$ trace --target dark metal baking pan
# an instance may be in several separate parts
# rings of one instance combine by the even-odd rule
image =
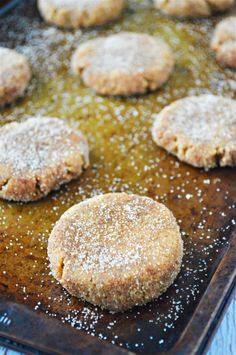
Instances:
[[[80,128],[88,138],[91,151],[91,166],[81,177],[37,203],[19,204],[0,201],[0,337],[27,346],[29,351],[33,349],[47,353],[73,354],[110,353],[199,354],[205,351],[232,294],[235,283],[236,170],[227,168],[208,171],[199,170],[182,163],[154,145],[151,138],[150,130],[155,114],[172,101],[188,95],[206,93],[220,94],[235,98],[236,72],[218,66],[209,48],[210,37],[214,26],[222,17],[190,21],[179,21],[160,15],[149,2],[131,0],[127,9],[118,21],[96,29],[81,31],[64,31],[47,25],[41,20],[34,1],[23,2],[5,17],[0,19],[0,45],[15,48],[28,56],[32,66],[33,78],[26,96],[0,113],[1,124],[14,120],[19,120],[31,115],[48,115],[66,118],[71,125]],[[48,237],[53,225],[63,212],[73,204],[91,196],[110,191],[125,191],[146,195],[166,204],[173,212],[180,224],[185,248],[185,254],[181,273],[175,282],[161,298],[143,307],[138,307],[123,314],[110,314],[83,302],[68,295],[49,273],[46,249]],[[139,31],[161,36],[172,46],[176,60],[176,67],[168,83],[155,93],[126,99],[101,97],[83,85],[70,71],[70,59],[73,51],[83,40],[122,30]]]

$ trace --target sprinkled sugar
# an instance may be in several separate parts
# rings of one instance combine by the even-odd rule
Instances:
[[[177,22],[161,17],[150,6],[149,2],[130,0],[129,5],[135,14],[126,13],[121,21],[98,30],[69,32],[44,25],[34,10],[34,1],[22,2],[17,11],[0,21],[1,29],[0,37],[1,45],[14,47],[29,57],[34,77],[25,99],[14,106],[6,109],[0,115],[1,123],[34,115],[66,117],[88,137],[91,150],[91,168],[77,182],[73,182],[39,203],[27,204],[12,204],[0,201],[0,238],[1,260],[0,290],[2,294],[12,297],[36,310],[95,336],[131,350],[154,351],[168,349],[171,337],[173,343],[187,323],[185,314],[195,309],[230,239],[230,233],[235,226],[236,217],[235,194],[235,170],[215,170],[208,173],[182,164],[155,146],[151,139],[150,130],[154,117],[165,105],[184,96],[206,93],[222,94],[233,98],[236,76],[234,72],[220,68],[210,56],[208,50],[212,24],[210,19],[195,23]],[[63,212],[74,204],[93,196],[109,192],[125,191],[149,196],[167,205],[173,212],[180,224],[185,246],[185,256],[180,276],[168,292],[159,299],[143,308],[138,308],[120,315],[110,314],[74,298],[61,288],[49,272],[46,248],[50,231]],[[108,99],[95,95],[70,74],[70,60],[72,52],[78,44],[98,35],[128,30],[140,31],[140,27],[152,35],[158,34],[170,44],[174,51],[177,63],[175,72],[169,83],[162,90],[147,96],[122,100]],[[185,199],[188,194],[192,195],[192,199]]]

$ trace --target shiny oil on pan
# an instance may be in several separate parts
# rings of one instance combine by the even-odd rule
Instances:
[[[213,27],[221,18],[187,21],[178,21],[162,16],[153,9],[150,1],[129,1],[129,7],[118,21],[98,29],[82,31],[64,31],[44,24],[38,14],[34,1],[25,1],[12,12],[0,20],[0,45],[15,48],[26,55],[32,64],[33,78],[25,98],[0,113],[0,124],[20,120],[31,115],[44,115],[65,118],[73,127],[79,127],[88,138],[91,149],[91,166],[78,180],[74,181],[37,203],[21,204],[0,201],[0,283],[1,299],[0,310],[7,320],[0,324],[0,335],[15,340],[19,340],[35,348],[59,350],[63,353],[72,352],[70,345],[86,350],[95,345],[96,349],[107,349],[107,353],[127,353],[108,344],[116,345],[130,351],[148,353],[177,352],[176,348],[182,341],[182,355],[193,349],[209,328],[210,312],[215,316],[232,285],[232,243],[236,221],[236,169],[199,170],[184,164],[157,147],[152,141],[150,130],[155,114],[172,101],[188,95],[211,93],[234,97],[236,86],[236,72],[222,68],[216,63],[209,49],[209,42]],[[48,236],[54,224],[66,209],[82,200],[98,194],[111,192],[126,191],[148,196],[166,204],[173,212],[181,227],[185,248],[185,255],[181,273],[174,284],[160,299],[143,307],[138,307],[126,313],[114,315],[94,307],[70,296],[50,275],[46,251]],[[99,35],[114,33],[121,30],[138,31],[160,36],[168,42],[175,54],[176,68],[168,83],[161,90],[148,95],[124,99],[100,97],[85,86],[70,73],[70,59],[73,51],[79,43]],[[24,320],[24,330],[16,325]],[[75,341],[77,335],[84,341]],[[65,335],[71,335],[70,343]],[[56,337],[52,329],[58,332]],[[97,341],[96,336],[104,341]],[[86,333],[95,337],[87,337]]]

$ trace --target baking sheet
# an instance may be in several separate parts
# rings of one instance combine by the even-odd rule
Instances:
[[[220,94],[235,98],[236,72],[218,66],[209,48],[209,42],[213,27],[222,17],[190,21],[179,21],[159,15],[148,1],[130,1],[127,9],[118,21],[97,29],[68,31],[45,25],[38,15],[34,0],[23,3],[6,17],[0,20],[0,45],[16,49],[28,56],[32,66],[33,78],[26,96],[15,105],[0,112],[0,124],[25,118],[31,115],[47,115],[66,119],[73,126],[80,129],[88,137],[91,153],[91,164],[89,169],[79,178],[37,203],[23,204],[0,201],[0,289],[2,297],[20,304],[24,304],[36,312],[44,314],[111,343],[136,352],[158,352],[170,350],[179,338],[192,316],[229,244],[236,221],[235,203],[236,199],[235,169],[217,169],[210,171],[199,170],[182,163],[152,143],[150,129],[156,114],[166,105],[177,99],[190,95],[206,93]],[[160,298],[144,307],[138,307],[123,314],[113,315],[74,298],[69,295],[50,275],[46,251],[48,236],[56,220],[72,205],[97,194],[124,191],[149,196],[167,205],[173,212],[181,227],[185,249],[185,254],[181,273],[172,287]],[[168,83],[157,92],[143,96],[124,99],[118,98],[106,98],[96,94],[70,73],[70,59],[73,51],[82,41],[102,35],[117,32],[121,30],[138,31],[160,36],[169,43],[175,54],[176,68]]]

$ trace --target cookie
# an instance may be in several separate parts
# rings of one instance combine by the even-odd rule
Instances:
[[[72,69],[75,74],[81,75],[84,82],[87,86],[92,88],[98,93],[104,95],[120,95],[124,96],[144,93],[155,90],[164,84],[168,79],[174,67],[174,60],[172,52],[168,45],[161,39],[146,34],[127,32],[123,32],[106,37],[102,37],[90,40],[79,46],[72,59]]]
[[[211,95],[203,95],[199,96],[188,97],[176,101],[163,109],[157,116],[154,123],[152,131],[153,140],[160,146],[176,156],[182,161],[197,167],[213,168],[218,166],[222,167],[227,166],[236,166],[236,101],[229,98]]]
[[[236,17],[230,17],[223,20],[216,26],[211,43],[211,47],[215,52],[217,61],[222,64],[228,66],[232,68],[236,68]]]
[[[209,16],[216,13],[223,12],[231,8],[234,4],[234,0],[166,0],[154,0],[156,8],[160,10],[164,13],[171,16],[180,17],[204,17]]]
[[[167,207],[149,198],[123,193],[111,193],[97,196],[75,205],[65,212],[56,224],[51,233],[48,243],[48,254],[53,275],[69,293],[93,304],[114,312],[126,311],[136,305],[142,305],[156,298],[165,291],[173,282],[179,272],[182,260],[183,246],[179,228],[173,215]]]
[[[46,22],[65,28],[72,28],[87,27],[101,25],[114,19],[119,16],[123,9],[125,4],[125,0],[56,0],[38,0],[38,8],[42,16]]]
[[[20,54],[13,50],[6,48],[0,47],[0,107],[11,103],[23,95],[28,85],[31,76],[30,71],[30,67],[26,57]]]
[[[78,177],[89,164],[88,153],[88,146],[86,141],[82,134],[73,130],[65,123],[61,120],[53,118],[43,117],[32,118],[20,123],[15,122],[7,124],[0,128],[0,197],[7,200],[28,202],[37,200],[45,196],[51,191],[57,189],[63,184]]]

